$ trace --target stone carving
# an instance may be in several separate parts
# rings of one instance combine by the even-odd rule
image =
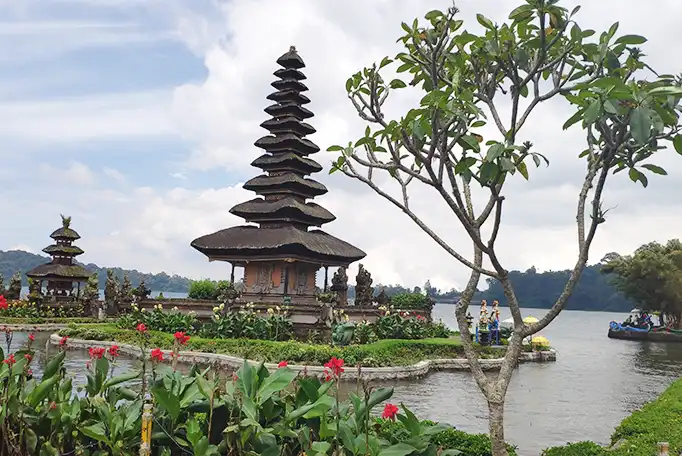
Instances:
[[[260,266],[257,283],[253,287],[255,293],[267,293],[271,290],[272,284],[272,274],[274,269],[272,264],[263,264]]]
[[[298,295],[305,294],[306,292],[308,277],[308,272],[303,269],[297,269],[297,277],[295,291]]]
[[[16,300],[20,299],[21,291],[21,276],[20,272],[16,272],[11,278],[5,295],[6,299],[11,300]]]
[[[332,332],[332,344],[339,346],[344,346],[348,345],[352,342],[354,334],[355,326],[354,322],[348,322],[337,325]]]
[[[88,279],[82,294],[82,298],[84,309],[84,313],[87,315],[91,315],[97,318],[99,306],[99,282],[97,273],[93,273]]]
[[[0,295],[3,295],[3,297],[5,293],[4,278],[2,274],[0,274]]]
[[[374,289],[372,285],[373,280],[369,271],[366,270],[362,264],[360,264],[358,273],[356,277],[355,296],[355,306],[366,307],[371,306],[374,300]]]
[[[387,295],[385,289],[385,287],[382,287],[381,291],[374,299],[374,300],[378,306],[386,306],[390,303],[390,299]]]
[[[118,309],[118,305],[119,293],[120,285],[117,277],[114,276],[114,271],[108,268],[107,273],[106,283],[105,281],[104,298],[105,306],[106,310],[112,313],[117,313]]]
[[[143,279],[142,279],[137,287],[133,290],[133,294],[136,299],[137,297],[137,301],[141,301],[149,298],[151,291],[146,285]]]
[[[339,267],[332,277],[331,283],[330,292],[337,297],[330,301],[330,302],[334,301],[336,305],[341,306],[347,306],[348,300],[347,296],[348,286],[348,278],[345,267]]]
[[[39,307],[42,303],[43,299],[42,288],[42,282],[38,280],[34,280],[28,277],[28,287],[29,291],[28,298],[29,302],[33,303]]]
[[[128,308],[133,300],[134,296],[134,291],[128,274],[124,274],[123,282],[118,291],[118,303],[124,307]]]

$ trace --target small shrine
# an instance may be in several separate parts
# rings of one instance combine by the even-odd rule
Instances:
[[[225,261],[232,265],[231,280],[233,284],[235,267],[244,268],[244,287],[240,300],[248,302],[281,302],[291,300],[292,304],[315,304],[316,273],[324,268],[324,290],[328,290],[328,267],[344,267],[365,257],[365,252],[319,229],[311,229],[335,220],[335,216],[326,209],[310,200],[329,191],[324,185],[307,176],[322,171],[322,166],[308,157],[321,149],[306,137],[316,131],[305,119],[313,118],[313,113],[303,106],[311,101],[301,93],[309,90],[301,81],[307,78],[300,70],[306,66],[293,46],[276,61],[282,67],[273,73],[278,79],[271,84],[277,90],[266,97],[274,103],[266,108],[265,112],[273,117],[260,125],[271,133],[257,140],[255,146],[264,150],[264,154],[253,160],[252,166],[260,168],[264,173],[247,181],[243,187],[256,193],[258,197],[236,205],[229,211],[251,224],[233,227],[200,237],[191,242],[191,246],[207,256],[210,261]]]
[[[74,263],[74,258],[84,253],[82,249],[72,244],[76,240],[80,239],[80,235],[70,227],[72,217],[62,216],[62,226],[49,236],[56,242],[42,250],[52,257],[52,261],[46,264],[41,265],[27,272],[26,276],[34,282],[36,291],[45,289],[45,296],[50,297],[69,299],[77,298],[80,294],[81,282],[87,281],[91,273],[81,266]],[[74,294],[74,282],[77,286]]]

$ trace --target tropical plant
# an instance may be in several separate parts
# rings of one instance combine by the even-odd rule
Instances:
[[[266,312],[262,313],[258,310],[254,310],[254,305],[250,303],[240,310],[226,310],[224,304],[214,307],[214,314],[212,319],[201,326],[200,335],[207,338],[241,338],[283,341],[292,339],[294,335],[292,323],[288,315],[288,308],[279,306],[268,308]]]
[[[215,281],[208,279],[201,279],[203,280],[191,281],[189,287],[188,298],[192,299],[211,300],[219,300],[220,297],[226,294],[227,290],[231,288],[232,286],[231,282],[225,280],[219,281]]]
[[[521,341],[549,325],[564,307],[584,270],[598,226],[606,221],[607,210],[603,206],[603,192],[610,175],[626,170],[631,180],[648,186],[647,173],[666,174],[665,170],[650,161],[668,143],[682,154],[679,118],[682,79],[654,73],[651,81],[641,74],[649,69],[638,46],[647,40],[637,35],[617,36],[618,22],[603,33],[582,29],[574,19],[579,7],[570,12],[556,0],[526,0],[511,12],[508,21],[498,24],[481,14],[476,15],[481,32],[466,31],[456,8],[426,13],[425,22],[402,23],[404,52],[353,74],[345,83],[349,98],[367,126],[362,137],[343,146],[334,144],[327,150],[340,152],[330,172],[339,172],[362,182],[402,211],[453,258],[471,270],[470,279],[461,294],[455,313],[471,370],[488,403],[491,436],[494,456],[505,456],[503,412],[506,392],[521,351]],[[563,127],[581,124],[587,141],[583,151],[575,151],[586,164],[577,199],[578,256],[567,283],[547,314],[536,323],[526,325],[507,270],[501,263],[496,247],[508,198],[505,184],[519,176],[529,180],[531,165],[549,164],[549,159],[521,135],[539,104],[562,97],[576,110]],[[485,376],[472,343],[465,316],[482,275],[499,280],[514,321],[514,334],[498,375]],[[410,190],[415,181],[439,195],[472,242],[473,256],[468,258],[458,252],[418,216]],[[407,89],[421,91],[419,105],[393,120],[383,108],[393,92]],[[391,80],[384,79],[387,67],[395,62],[400,77]],[[473,195],[481,191],[487,201],[476,211]],[[388,181],[377,180],[383,172]],[[481,130],[490,122],[493,129]],[[387,189],[391,182],[399,188]]]
[[[197,332],[201,324],[193,311],[185,313],[179,311],[177,307],[169,310],[165,310],[162,304],[156,304],[151,311],[138,307],[138,304],[132,303],[130,312],[122,315],[117,319],[116,324],[119,328],[126,329],[134,329],[141,323],[151,330],[172,333],[179,331],[184,331],[193,334]]]

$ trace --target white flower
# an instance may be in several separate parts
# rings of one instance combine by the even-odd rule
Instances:
[[[174,306],[173,309],[173,311],[179,311],[179,308],[176,306]]]
[[[276,306],[276,311],[279,312],[280,312],[281,309],[280,306]]]
[[[143,308],[139,311],[144,312],[147,310],[144,308]]]
[[[224,303],[222,303],[218,306],[219,308],[219,310],[223,310],[225,307]]]
[[[272,308],[268,308],[267,311],[268,314],[274,314],[274,309]]]

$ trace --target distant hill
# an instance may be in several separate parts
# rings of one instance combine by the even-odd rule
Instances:
[[[158,274],[142,273],[136,270],[127,270],[115,267],[110,268],[102,267],[91,263],[89,264],[79,263],[88,270],[98,274],[99,284],[100,289],[103,289],[106,279],[106,269],[112,269],[115,275],[122,279],[124,274],[128,274],[132,284],[135,288],[141,280],[144,280],[147,287],[153,291],[168,292],[185,293],[189,290],[190,279],[176,275],[171,276],[163,272]],[[22,284],[27,287],[27,279],[24,273],[39,265],[50,261],[49,257],[35,254],[19,250],[11,250],[9,251],[0,251],[0,273],[4,278],[6,286],[10,277],[18,271],[22,272]]]

